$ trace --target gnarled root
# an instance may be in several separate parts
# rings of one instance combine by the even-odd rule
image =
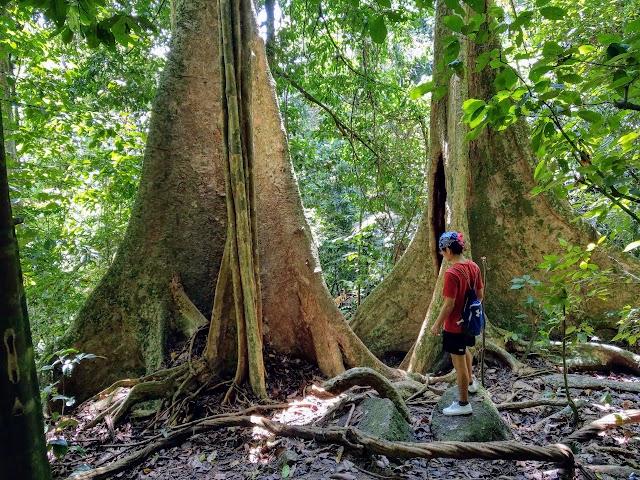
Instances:
[[[392,401],[405,420],[411,424],[411,417],[405,402],[389,380],[373,369],[364,367],[365,368],[355,368],[348,370],[324,383],[323,388],[328,391],[334,394],[338,394],[343,392],[354,386],[369,386],[378,392],[380,398],[387,398]]]
[[[567,365],[570,370],[591,370],[608,371],[614,369],[622,370],[630,373],[634,375],[640,375],[640,355],[634,353],[613,345],[604,344],[593,342],[587,342],[583,343],[579,343],[567,347]],[[558,341],[551,344],[556,347],[561,345]]]
[[[630,410],[606,416],[589,424],[568,437],[562,443],[546,446],[525,445],[514,441],[486,442],[440,442],[418,443],[385,441],[352,427],[333,427],[324,429],[319,427],[288,425],[271,421],[261,417],[247,416],[248,411],[233,415],[221,415],[190,423],[175,429],[165,438],[160,439],[129,456],[121,459],[109,465],[74,475],[72,480],[98,480],[107,478],[141,463],[149,456],[157,451],[176,445],[192,435],[199,434],[225,427],[243,427],[248,428],[259,426],[279,436],[293,436],[305,439],[340,444],[362,453],[379,454],[394,458],[450,458],[463,459],[478,458],[491,460],[499,459],[550,461],[572,469],[575,465],[575,460],[569,444],[588,440],[601,431],[615,426],[640,422],[640,410]]]
[[[177,404],[178,399],[200,382],[199,376],[207,368],[204,361],[198,361],[193,365],[185,364],[133,380],[125,380],[117,382],[84,403],[81,408],[94,418],[85,426],[90,429],[108,416],[112,424],[117,424],[135,405],[145,401],[161,399],[172,399],[171,409]]]

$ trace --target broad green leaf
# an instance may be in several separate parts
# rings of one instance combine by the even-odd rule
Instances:
[[[468,99],[463,103],[462,108],[465,113],[465,114],[470,115],[474,113],[477,109],[486,105],[486,102],[482,100],[476,99]]]
[[[456,60],[460,52],[461,46],[459,41],[457,38],[453,41],[445,48],[443,61],[446,65]]]
[[[457,32],[461,32],[465,24],[463,18],[458,15],[448,15],[443,18],[443,22],[447,27],[453,31]]]
[[[494,81],[495,86],[499,90],[509,90],[514,87],[518,79],[516,72],[510,66],[506,66],[501,73],[497,75]]]
[[[614,34],[598,34],[597,37],[598,43],[603,44],[607,44],[607,45],[615,42],[619,42],[623,39],[620,35]]]
[[[376,0],[376,1],[378,4],[379,5],[386,8],[391,8],[391,1],[389,0]]]
[[[540,12],[543,17],[549,20],[563,20],[566,15],[566,10],[560,7],[554,6],[548,6],[540,8]]]
[[[384,16],[378,14],[373,20],[370,25],[370,36],[374,42],[380,44],[384,43],[385,39],[387,35],[387,29]]]
[[[411,89],[410,94],[410,98],[413,100],[420,98],[426,94],[431,92],[435,89],[436,85],[435,81],[431,81],[429,82],[423,83]]]
[[[552,41],[548,41],[544,43],[543,49],[542,51],[543,55],[554,55],[558,56],[564,53],[565,49],[556,42]]]
[[[581,109],[577,113],[579,117],[591,123],[598,123],[602,121],[603,119],[602,115],[597,112],[590,110]]]
[[[629,35],[634,35],[640,33],[640,19],[636,19],[625,26],[624,32]]]
[[[579,52],[582,54],[587,54],[595,52],[597,50],[594,46],[590,45],[586,44],[588,45],[582,45],[578,47]]]
[[[461,6],[458,0],[444,0],[445,4],[447,7],[460,15],[464,16],[465,14],[464,10]]]

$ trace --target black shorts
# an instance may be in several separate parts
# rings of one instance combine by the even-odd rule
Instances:
[[[466,347],[471,347],[476,345],[475,336],[464,333],[454,333],[443,331],[442,336],[443,350],[451,354],[460,355],[465,355],[466,351]]]

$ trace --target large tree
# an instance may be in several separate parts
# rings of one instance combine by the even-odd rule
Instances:
[[[486,128],[475,140],[467,141],[468,127],[462,122],[464,102],[469,99],[489,100],[495,92],[495,79],[501,70],[489,68],[476,69],[476,61],[482,53],[501,48],[498,37],[487,30],[489,20],[479,25],[477,34],[470,36],[457,34],[445,25],[445,17],[455,14],[442,0],[436,6],[434,50],[434,78],[430,125],[430,160],[428,176],[428,201],[416,236],[402,260],[395,271],[381,283],[356,313],[352,323],[357,334],[378,353],[407,349],[407,339],[419,337],[403,364],[405,368],[422,372],[430,368],[440,352],[438,339],[428,332],[440,311],[444,269],[437,251],[437,239],[446,230],[464,231],[470,257],[480,264],[483,257],[488,262],[486,308],[491,322],[504,326],[513,325],[519,312],[519,293],[511,288],[511,279],[534,272],[545,281],[555,274],[538,271],[544,255],[557,253],[557,239],[562,238],[571,244],[585,246],[596,239],[595,232],[586,225],[572,221],[568,208],[560,202],[544,195],[532,196],[534,183],[532,167],[536,163],[530,144],[529,128],[523,118],[501,132]],[[602,267],[615,267],[618,271],[638,268],[612,258],[608,252],[596,256],[595,262]],[[625,288],[611,291],[618,307],[635,300]],[[588,303],[589,313],[596,318],[612,307],[596,300]],[[477,13],[486,14],[491,2],[474,2]],[[383,343],[378,338],[377,332],[388,332]],[[467,18],[476,13],[467,6]],[[456,73],[449,65],[457,66]]]
[[[125,239],[111,268],[89,298],[65,341],[82,351],[103,356],[107,359],[82,363],[65,391],[87,395],[124,376],[139,375],[157,369],[165,355],[167,345],[187,338],[204,317],[213,314],[205,358],[216,373],[235,367],[235,360],[258,361],[262,347],[243,330],[248,312],[242,296],[251,288],[233,275],[234,264],[250,251],[251,239],[245,239],[244,255],[229,247],[223,258],[226,237],[240,249],[240,220],[251,232],[257,232],[258,252],[254,252],[255,268],[259,263],[262,311],[256,318],[264,324],[253,326],[269,346],[282,353],[300,355],[318,363],[324,374],[331,376],[343,371],[346,366],[369,365],[391,376],[395,374],[375,358],[349,328],[328,293],[302,206],[263,44],[251,9],[223,3],[219,14],[216,1],[186,0],[176,3],[176,16],[171,50],[153,110],[138,197]],[[225,185],[226,158],[245,156],[247,180],[254,175],[256,217],[251,207],[238,217],[237,204],[248,200],[238,199]],[[220,25],[230,21],[232,34],[221,64],[219,43]],[[240,129],[232,133],[230,106],[235,101],[245,116],[236,120]],[[256,58],[252,62],[229,64],[235,48],[235,58]],[[252,195],[250,180],[242,194],[249,200]],[[227,212],[235,223],[227,237]],[[254,389],[260,380],[249,376]],[[246,345],[254,348],[249,359]],[[245,124],[247,118],[253,118],[253,126]],[[237,81],[235,94],[228,90]],[[238,369],[236,381],[245,375]],[[245,69],[253,62],[251,75]],[[227,86],[222,98],[221,84]],[[227,119],[219,126],[219,117]]]

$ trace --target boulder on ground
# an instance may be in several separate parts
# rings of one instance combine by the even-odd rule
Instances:
[[[411,426],[401,415],[391,400],[384,398],[374,398],[365,399],[360,407],[363,412],[363,415],[358,425],[359,429],[372,435],[391,441],[411,441],[413,437]]]
[[[453,402],[458,400],[458,390],[455,386],[446,390],[438,402],[432,414],[430,423],[432,433],[437,441],[449,441],[482,442],[509,440],[513,439],[513,435],[509,427],[502,418],[484,389],[480,386],[475,394],[469,394],[469,400],[473,409],[473,415],[447,416],[443,414],[443,408],[450,406]]]

